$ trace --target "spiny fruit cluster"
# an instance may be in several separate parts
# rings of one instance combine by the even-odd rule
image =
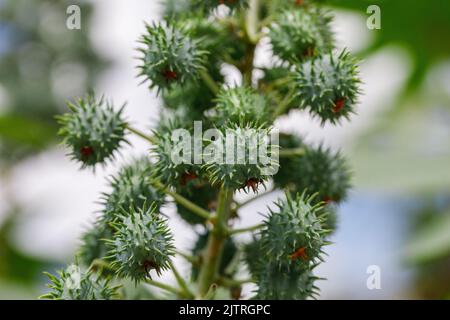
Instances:
[[[342,155],[322,145],[310,145],[295,135],[283,132],[265,155],[270,161],[262,164],[251,157],[267,143],[254,137],[258,135],[268,136],[273,131],[276,119],[294,109],[307,110],[322,123],[341,124],[352,115],[360,92],[357,61],[346,51],[336,52],[331,28],[332,14],[316,0],[182,0],[166,1],[163,21],[149,24],[140,40],[139,76],[160,94],[163,104],[160,122],[152,132],[137,131],[123,118],[122,109],[92,95],[69,105],[70,112],[59,117],[60,132],[72,158],[84,168],[112,162],[122,145],[127,144],[126,135],[133,133],[149,142],[151,152],[131,161],[108,180],[110,189],[101,196],[101,209],[91,228],[85,232],[76,260],[80,271],[74,276],[71,268],[49,276],[51,291],[43,297],[54,299],[101,299],[130,298],[130,290],[122,290],[117,286],[130,280],[137,286],[133,298],[139,297],[139,287],[145,283],[163,290],[168,298],[197,299],[224,298],[228,290],[231,298],[240,299],[246,282],[258,285],[254,297],[262,299],[307,299],[319,296],[314,268],[324,260],[323,252],[336,225],[336,208],[347,196],[350,185],[349,169]],[[240,229],[234,226],[248,202],[238,202],[234,196],[243,190],[252,196],[251,201],[263,194],[282,189],[286,193],[265,214],[263,223]],[[175,248],[173,235],[169,226],[171,218],[166,209],[175,208],[179,216],[196,231],[197,239],[188,249]],[[265,38],[272,44],[274,64],[261,70],[259,79],[254,64],[258,43]],[[177,254],[191,264],[190,277],[180,274],[172,261]],[[240,71],[242,81],[230,83],[224,73],[224,65]],[[169,269],[175,274],[176,284],[158,282],[158,276]],[[225,140],[233,152],[233,159],[219,152]],[[246,232],[253,233],[252,242],[242,242],[235,235]],[[200,121],[203,132],[215,132],[195,139],[198,130],[193,121]],[[277,170],[271,173],[264,171],[266,165]],[[250,276],[246,278],[241,274],[244,266]],[[188,161],[174,162],[174,155]]]

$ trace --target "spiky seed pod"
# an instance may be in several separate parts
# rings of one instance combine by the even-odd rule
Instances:
[[[183,84],[187,81],[192,81],[197,79],[200,70],[204,69],[206,59],[208,55],[207,51],[201,49],[199,41],[192,39],[187,31],[182,28],[177,28],[169,23],[162,23],[158,24],[146,25],[147,33],[142,37],[140,41],[145,47],[138,49],[142,54],[140,68],[140,75],[150,81],[150,88],[157,87],[159,90],[171,87],[174,84]]]
[[[170,257],[174,255],[173,237],[168,227],[167,220],[157,213],[154,206],[147,207],[146,206],[136,211],[131,208],[118,217],[116,221],[113,225],[115,229],[115,236],[108,243],[111,247],[108,258],[112,261],[111,266],[116,269],[119,276],[132,279],[137,282],[150,277],[150,270],[155,270],[158,274],[169,267]]]
[[[252,242],[249,243],[244,246],[244,260],[251,275],[256,279],[261,272],[267,261],[265,259],[265,252],[264,252],[261,239],[254,237]]]
[[[46,274],[51,282],[48,286],[52,291],[40,297],[41,299],[64,300],[109,300],[117,298],[117,291],[120,286],[111,287],[108,280],[102,279],[92,272],[82,271],[77,265],[73,265],[64,270],[59,271],[57,276],[47,273]]]
[[[62,126],[58,134],[63,137],[64,143],[71,148],[71,157],[76,160],[82,163],[82,167],[92,167],[99,163],[105,163],[106,161],[114,158],[114,154],[125,140],[125,131],[127,124],[123,117],[122,113],[123,107],[117,111],[113,109],[112,105],[104,100],[104,98],[97,100],[94,95],[88,95],[86,98],[78,100],[75,104],[69,103],[68,105],[72,112],[57,117],[58,123]]]
[[[290,148],[304,148],[304,154],[295,157],[281,158],[279,171],[274,177],[275,185],[280,188],[287,188],[294,192],[302,192],[305,190],[312,194],[317,194],[316,201],[332,202],[337,203],[341,202],[346,199],[350,185],[351,175],[345,159],[341,155],[339,151],[335,153],[321,145],[318,147],[312,147],[304,144],[299,138],[292,136],[282,136],[280,140],[281,147]]]
[[[78,256],[82,264],[86,266],[90,266],[92,262],[96,259],[101,259],[107,256],[108,252],[108,247],[104,239],[112,239],[113,235],[113,228],[108,225],[103,217],[96,221],[92,227],[83,234],[81,239],[82,243],[81,247],[80,247]]]
[[[269,167],[274,169],[278,167],[278,161],[272,152],[278,150],[278,145],[271,145],[264,139],[270,136],[270,129],[249,125],[243,127],[235,126],[225,127],[221,130],[217,132],[218,136],[208,141],[204,150],[203,159],[206,161],[203,167],[206,176],[213,186],[222,186],[232,189],[241,189],[256,192],[259,185],[263,184],[272,175],[272,170],[267,170]]]
[[[329,202],[326,206],[325,214],[322,216],[323,218],[322,228],[331,232],[327,235],[330,236],[337,230],[338,222],[338,217],[336,205],[334,205],[330,203]]]
[[[267,258],[272,264],[288,268],[308,267],[310,262],[321,258],[322,248],[326,243],[324,238],[328,232],[322,228],[323,218],[323,203],[313,205],[313,198],[304,194],[297,194],[293,199],[289,193],[286,193],[287,201],[281,201],[277,203],[278,211],[271,210],[264,222],[266,227],[261,231],[262,242],[262,246]]]
[[[165,194],[158,189],[154,188],[147,179],[152,175],[154,166],[150,161],[148,157],[142,157],[135,159],[129,164],[123,167],[116,176],[112,176],[109,180],[110,187],[112,189],[110,193],[105,193],[103,197],[104,208],[103,211],[103,217],[108,223],[114,220],[117,213],[122,213],[119,208],[131,208],[135,211],[143,207],[145,203],[151,203],[155,205],[157,211],[164,204]]]
[[[270,263],[265,265],[259,275],[257,283],[258,285],[257,298],[265,300],[305,300],[309,298],[315,298],[318,294],[319,290],[315,285],[315,281],[320,279],[313,275],[311,271],[307,269],[302,272],[298,272],[297,270],[279,266]]]
[[[257,93],[252,89],[247,87],[225,88],[218,95],[216,101],[216,109],[215,122],[219,128],[224,125],[236,124],[242,127],[252,124],[258,126],[269,123],[270,119],[268,111],[268,100],[262,95]]]
[[[330,25],[332,17],[327,11],[316,9],[303,10],[286,10],[277,18],[275,23],[270,27],[269,35],[274,53],[283,60],[294,63],[328,52],[333,48],[333,35]]]
[[[176,189],[179,194],[189,200],[195,203],[199,206],[207,210],[215,211],[217,206],[217,199],[219,191],[217,188],[213,187],[207,182],[198,180],[196,183],[189,183],[184,186],[180,186]],[[177,212],[183,220],[193,225],[198,224],[204,224],[206,221],[206,219],[195,214],[181,205],[177,204]]]
[[[191,0],[194,8],[201,8],[205,10],[205,11],[209,11],[213,10],[219,6],[220,5],[224,5],[232,9],[246,8],[248,5],[248,0]]]
[[[295,76],[296,85],[298,89],[298,97],[301,109],[309,109],[312,115],[318,117],[321,121],[322,125],[328,121],[333,124],[338,123],[343,119],[349,119],[350,115],[355,112],[354,107],[357,102],[360,91],[359,87],[360,83],[357,61],[349,55],[348,51],[344,50],[337,56],[331,53],[315,59],[304,62],[301,66],[296,69]]]
[[[154,135],[157,139],[157,143],[152,146],[151,153],[156,157],[157,161],[155,165],[154,175],[165,184],[176,187],[183,187],[190,183],[197,183],[202,175],[201,165],[195,163],[200,161],[195,161],[196,148],[195,145],[195,137],[191,134],[193,130],[193,124],[184,122],[177,117],[166,122],[160,123],[159,127],[154,131]],[[182,132],[175,140],[173,135],[177,132]],[[176,131],[178,130],[184,130],[186,131]],[[183,132],[186,134],[183,136]]]
[[[230,265],[238,251],[237,247],[233,239],[230,236],[225,242],[223,251],[219,267],[219,276],[228,277],[232,277],[235,273],[227,273],[228,266]],[[192,250],[193,257],[200,256],[207,245],[209,233],[208,231],[198,235],[198,238]],[[191,273],[191,277],[192,281],[196,281],[198,278],[200,270],[199,266],[193,263]]]

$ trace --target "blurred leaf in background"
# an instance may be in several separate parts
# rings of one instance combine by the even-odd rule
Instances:
[[[83,94],[93,87],[99,74],[108,64],[105,60],[96,54],[89,40],[89,28],[93,12],[92,6],[84,1],[77,1],[82,13],[82,30],[70,30],[66,28],[67,8],[74,1],[56,0],[0,0],[0,186],[4,194],[1,200],[9,202],[1,207],[7,212],[0,212],[0,294],[0,298],[36,298],[40,290],[35,290],[36,283],[40,283],[42,272],[50,262],[21,252],[14,244],[12,231],[22,215],[20,203],[14,203],[14,198],[7,195],[9,177],[9,173],[18,162],[43,150],[57,142],[55,115],[64,111],[66,100]]]
[[[416,298],[450,298],[450,86],[450,0],[415,1],[397,0],[332,0],[331,3],[341,8],[352,10],[368,17],[366,10],[371,5],[378,5],[381,10],[381,29],[370,31],[375,35],[373,43],[359,54],[368,59],[388,46],[402,48],[407,55],[403,58],[411,60],[411,68],[405,82],[391,105],[371,123],[369,130],[359,137],[353,151],[352,161],[355,169],[355,184],[372,192],[405,195],[418,204],[419,209],[410,211],[411,221],[404,221],[412,226],[405,250],[406,265],[415,269],[415,285],[411,288]],[[380,72],[389,76],[391,71],[380,65]]]
[[[424,207],[416,213],[409,240],[405,249],[405,264],[416,268],[415,283],[416,281],[415,294],[419,297],[429,299],[450,299],[450,200],[450,196],[445,197],[438,197],[439,201],[428,201]]]
[[[376,5],[380,7],[381,11],[381,29],[374,31],[376,36],[374,42],[361,55],[368,55],[387,45],[395,44],[403,47],[408,50],[413,60],[414,67],[406,87],[408,92],[416,90],[423,80],[432,65],[444,59],[448,59],[450,55],[450,43],[449,39],[450,31],[450,1],[446,0],[432,0],[428,1],[422,0],[415,1],[403,0],[330,0],[329,3],[341,8],[353,10],[362,14],[368,17],[367,8],[372,5]]]
[[[68,1],[42,0],[33,1],[25,0],[0,0],[0,158],[2,162],[15,160],[28,154],[42,149],[55,140],[56,127],[52,117],[63,110],[64,100],[82,94],[95,83],[96,76],[105,67],[105,63],[94,51],[88,39],[89,22],[92,12],[91,7],[84,2],[80,6],[82,14],[82,30],[70,30],[66,28],[67,8],[72,2]]]

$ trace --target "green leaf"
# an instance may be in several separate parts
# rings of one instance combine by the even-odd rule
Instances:
[[[450,256],[450,210],[444,214],[437,216],[434,220],[421,230],[419,230],[409,242],[405,251],[406,261],[413,263],[424,263],[445,257]]]

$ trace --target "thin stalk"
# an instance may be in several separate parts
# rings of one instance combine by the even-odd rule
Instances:
[[[94,259],[89,267],[89,270],[104,269],[112,271],[111,265],[107,262],[101,259]]]
[[[271,190],[266,192],[257,194],[256,196],[238,204],[237,207],[237,209],[239,209],[267,195],[275,191],[276,190]]]
[[[223,277],[220,277],[217,281],[219,284],[229,288],[236,287],[238,287],[244,284],[254,282],[254,280],[250,278],[248,279],[237,280]]]
[[[260,38],[258,33],[259,29],[258,27],[259,23],[260,5],[259,0],[250,0],[249,4],[249,8],[243,20],[243,28],[245,33],[245,37],[247,41],[246,53],[243,60],[242,66],[240,70],[243,76],[243,84],[248,86],[252,86],[252,80],[255,54],[256,46]]]
[[[150,279],[146,279],[145,282],[146,283],[148,284],[164,290],[171,293],[175,294],[178,296],[180,296],[185,297],[183,292],[176,288],[166,284]]]
[[[290,149],[283,149],[279,150],[279,157],[284,157],[284,158],[301,156],[305,154],[306,153],[306,149],[304,148],[292,148]]]
[[[218,207],[216,215],[216,221],[208,239],[206,250],[202,260],[202,265],[199,277],[199,298],[204,298],[207,294],[214,283],[217,277],[220,262],[223,251],[225,241],[227,237],[227,224],[230,214],[231,205],[233,200],[233,190],[222,187],[219,193],[218,202]]]
[[[195,257],[188,254],[182,252],[178,250],[175,250],[176,254],[177,254],[187,261],[193,265],[198,265],[199,263],[199,259]]]
[[[150,136],[135,128],[129,125],[126,125],[126,129],[131,132],[144,139],[148,141],[153,144],[156,144],[157,141],[155,137]]]
[[[201,70],[199,74],[200,74],[200,76],[206,85],[211,91],[213,93],[216,95],[219,93],[220,89],[220,88],[213,79],[207,71],[203,70]]]
[[[183,293],[188,299],[192,299],[196,297],[195,296],[190,290],[187,284],[174,265],[172,261],[169,262],[172,271]]]
[[[258,224],[253,226],[242,228],[240,228],[229,230],[229,235],[233,235],[241,233],[252,232],[260,229],[264,227],[266,225],[262,224]]]
[[[292,87],[289,91],[284,100],[282,101],[281,102],[275,110],[273,115],[275,119],[285,113],[290,104],[295,97],[296,93],[296,88],[294,87]]]
[[[207,220],[209,220],[213,217],[211,213],[208,211],[200,207],[194,203],[182,196],[166,187],[161,183],[158,181],[151,181],[152,184],[157,188],[161,190],[172,197],[176,202],[192,212],[193,213]]]

